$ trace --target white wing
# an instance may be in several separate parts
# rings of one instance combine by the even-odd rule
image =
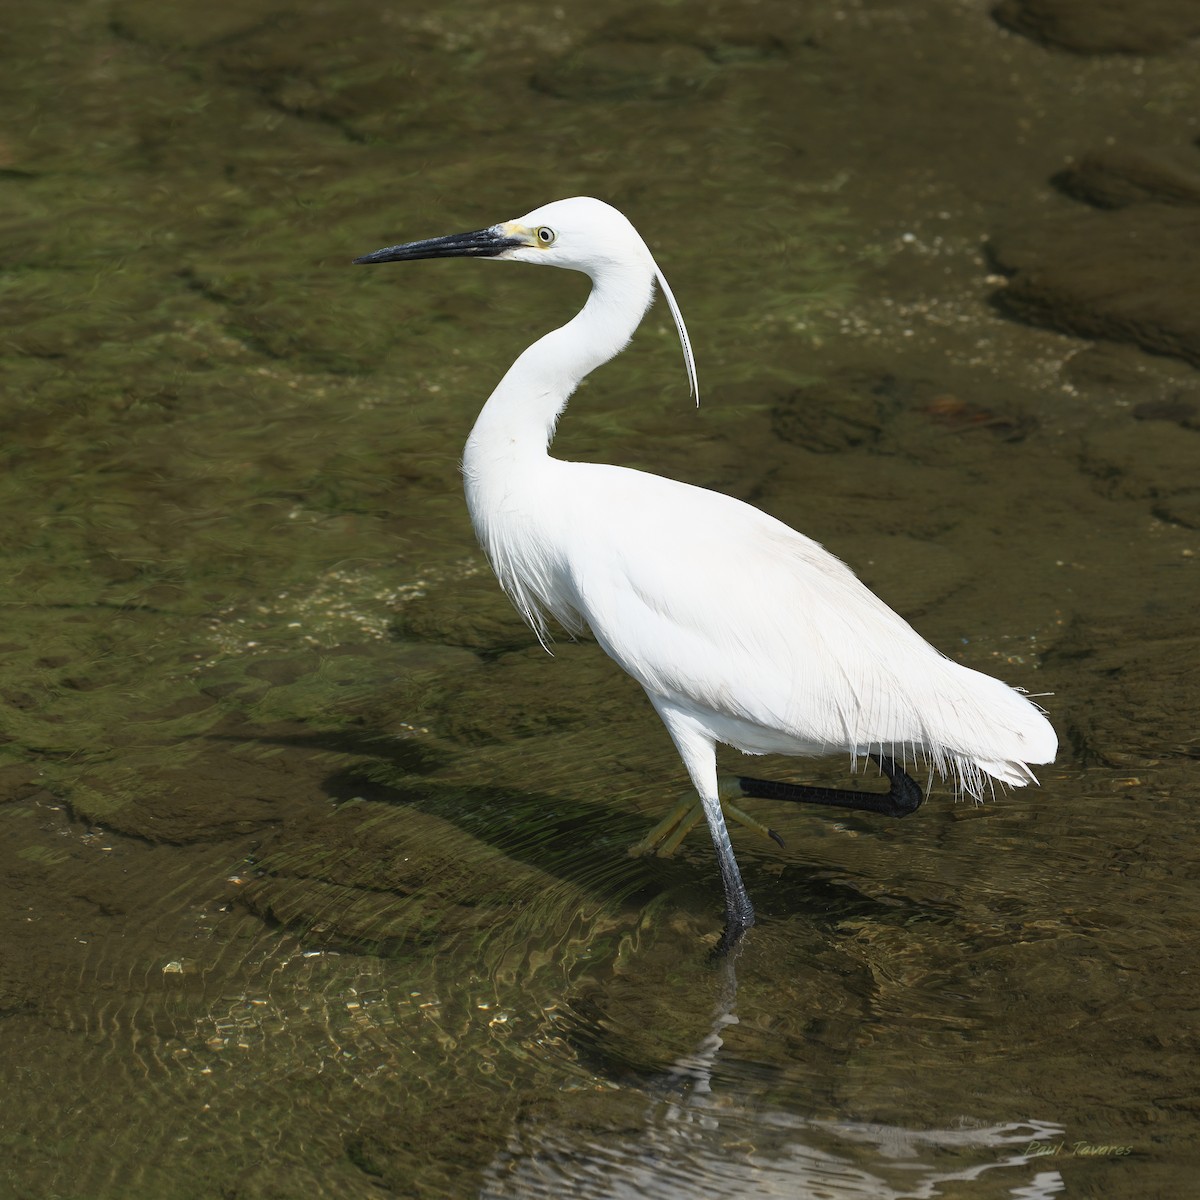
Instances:
[[[819,753],[840,750],[862,753],[874,749],[925,756],[943,773],[954,771],[965,790],[978,794],[981,770],[1015,785],[1034,778],[1025,764],[1052,761],[1057,743],[1052,729],[1035,705],[1000,681],[954,663],[940,654],[817,543],[750,506],[727,496],[624,468],[564,462],[571,486],[563,489],[567,535],[560,543],[570,582],[572,606],[585,618],[605,650],[649,692],[707,717],[718,738],[751,752]]]

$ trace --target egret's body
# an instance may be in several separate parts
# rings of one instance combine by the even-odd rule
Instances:
[[[561,461],[548,454],[557,419],[582,377],[621,351],[641,321],[658,279],[677,322],[694,390],[695,377],[687,335],[673,298],[641,237],[620,213],[597,200],[575,197],[476,233],[388,248],[359,261],[371,262],[453,255],[507,258],[577,269],[591,276],[594,288],[580,313],[523,351],[485,404],[467,443],[463,463],[467,502],[477,534],[505,590],[543,639],[548,615],[574,633],[588,627],[606,652],[642,686],[672,736],[699,796],[720,860],[726,895],[727,939],[733,940],[754,921],[723,819],[714,748],[719,741],[750,753],[876,755],[895,784],[902,773],[891,760],[924,760],[976,797],[989,777],[1016,786],[1036,781],[1027,764],[1053,761],[1058,740],[1038,707],[1006,684],[944,658],[820,545],[750,505],[721,494],[628,468]]]

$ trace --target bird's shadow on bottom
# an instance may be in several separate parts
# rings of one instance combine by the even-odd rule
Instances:
[[[354,802],[389,812],[408,809],[449,825],[506,857],[559,880],[612,910],[625,912],[636,922],[637,914],[656,904],[687,914],[699,928],[720,929],[723,908],[720,876],[707,833],[701,826],[674,857],[631,856],[628,849],[646,834],[647,817],[641,810],[544,792],[446,781],[432,775],[445,763],[426,749],[389,736],[349,731],[277,734],[258,741],[299,751],[352,757],[355,761],[320,778],[320,787],[336,807]],[[762,916],[773,920],[801,913],[816,926],[830,929],[846,919],[874,920],[891,926],[918,918],[946,919],[925,902],[874,898],[857,889],[847,877],[832,878],[828,868],[806,871],[788,851],[738,849],[745,880]],[[321,837],[320,824],[290,833],[287,821],[271,837],[277,845],[291,838]],[[788,854],[791,869],[780,874],[780,853]],[[305,856],[288,851],[279,857],[290,864]],[[320,854],[309,856],[316,862],[328,862]],[[443,837],[437,853],[447,853]],[[860,823],[869,832],[869,819]]]

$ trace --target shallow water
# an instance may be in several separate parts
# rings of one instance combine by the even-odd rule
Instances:
[[[1190,149],[1197,135],[1195,44],[1152,57],[1067,55],[1001,30],[978,3],[590,6],[586,19],[535,5],[448,4],[410,14],[363,3],[283,8],[262,0],[188,8],[121,1],[29,6],[6,23],[0,144],[4,273],[1,731],[0,1197],[102,1197],[1187,1195],[1196,1165],[1196,743],[1198,375],[1186,362],[1018,324],[999,313],[984,238],[1075,204],[1047,183],[1064,161],[1108,141]],[[640,692],[586,639],[545,653],[506,605],[472,541],[456,461],[476,409],[512,356],[583,298],[580,279],[465,262],[353,270],[349,258],[393,241],[477,227],[575,192],[612,199],[642,228],[677,293],[698,351],[703,407],[692,410],[668,313],[656,307],[628,352],[583,386],[562,424],[558,453],[648,468],[748,498],[826,543],[946,652],[1042,696],[1064,746],[1041,785],[973,808],[938,789],[917,816],[897,824],[757,803],[786,847],[734,833],[760,922],[733,963],[709,962],[721,919],[717,866],[701,832],[668,861],[625,853],[684,788],[683,770]],[[846,763],[755,762],[754,773],[845,784]]]

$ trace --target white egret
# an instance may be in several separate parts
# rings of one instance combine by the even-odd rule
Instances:
[[[557,460],[548,453],[558,419],[581,379],[624,349],[651,302],[656,281],[675,319],[693,394],[698,395],[693,355],[679,307],[644,241],[623,214],[597,199],[578,197],[555,202],[482,230],[393,246],[354,260],[371,263],[457,256],[501,259],[574,269],[591,277],[592,289],[580,313],[521,352],[483,407],[465,446],[463,469],[470,519],[503,588],[545,645],[548,616],[574,634],[589,627],[601,647],[644,688],[684,760],[713,840],[724,884],[726,926],[721,945],[730,947],[753,922],[754,913],[734,856],[722,808],[739,795],[810,801],[903,816],[923,802],[922,790],[899,764],[922,761],[977,799],[992,779],[1018,787],[1036,780],[1028,765],[1052,762],[1058,738],[1041,710],[1016,689],[942,656],[819,544],[746,503],[712,491],[628,468]],[[874,759],[892,783],[887,795],[718,777],[715,748],[719,741],[749,754],[827,755],[838,751]],[[654,834],[676,844],[696,818],[676,811]]]

